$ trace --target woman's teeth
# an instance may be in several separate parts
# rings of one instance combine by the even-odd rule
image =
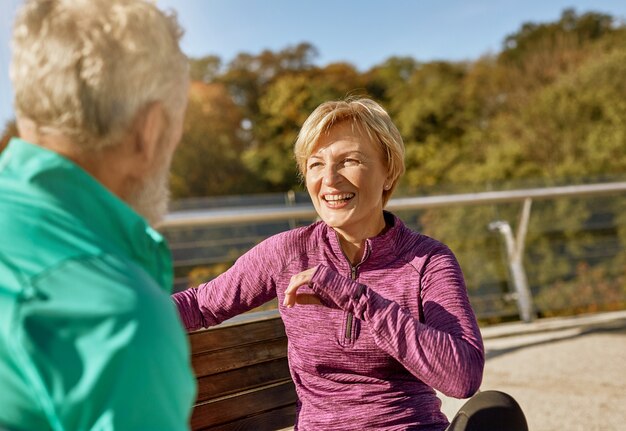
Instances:
[[[324,195],[324,200],[330,203],[341,203],[350,199],[354,197],[354,193],[342,193],[340,194]]]

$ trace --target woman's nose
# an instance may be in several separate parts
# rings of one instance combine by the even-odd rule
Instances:
[[[331,186],[338,182],[339,174],[335,166],[329,165],[328,165],[324,168],[323,173],[323,181],[324,185],[329,186]]]

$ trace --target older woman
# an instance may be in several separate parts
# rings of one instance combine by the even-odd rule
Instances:
[[[394,215],[383,210],[404,170],[404,148],[400,134],[382,107],[370,99],[328,102],[319,106],[304,123],[295,145],[296,160],[321,222],[272,236],[242,256],[230,270],[208,283],[173,296],[188,330],[211,326],[277,297],[289,342],[289,365],[299,399],[296,429],[307,430],[419,429],[424,430],[442,430],[449,426],[434,389],[457,398],[469,397],[477,391],[481,382],[484,363],[483,345],[475,317],[469,303],[461,270],[452,252],[440,242],[410,230]]]

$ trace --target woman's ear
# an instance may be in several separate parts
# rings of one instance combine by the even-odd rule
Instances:
[[[395,180],[394,179],[392,176],[388,176],[385,181],[384,186],[384,190],[387,191],[391,189],[393,185]]]

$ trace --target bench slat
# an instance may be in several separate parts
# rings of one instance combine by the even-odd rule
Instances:
[[[286,336],[283,323],[279,316],[275,315],[274,317],[259,321],[250,321],[238,324],[227,326],[219,326],[190,333],[189,337],[192,353],[197,354],[237,346],[244,344],[279,338]]]
[[[243,418],[248,418],[256,424],[254,417],[269,412],[285,407],[295,405],[297,399],[293,382],[289,380],[258,389],[208,402],[197,404],[192,414],[191,425],[193,429],[204,429],[209,423],[215,429],[224,429],[218,427],[233,421],[237,421]],[[270,424],[277,429],[288,425],[281,425],[276,422]],[[294,418],[288,417],[293,422]]]
[[[199,355],[192,356],[192,365],[197,377],[201,377],[247,366],[275,359],[287,357],[287,341],[285,337],[280,339],[268,340],[258,343],[234,347],[228,349],[218,350],[212,352]]]
[[[293,430],[296,412],[296,405],[293,404],[282,408],[259,414],[251,417],[245,418],[225,424],[203,428],[204,431],[251,431],[249,430],[260,431]]]
[[[197,402],[205,401],[209,399],[221,397],[226,395],[251,389],[268,384],[272,384],[278,381],[290,378],[287,357],[278,359],[220,373],[198,378],[198,391]]]

